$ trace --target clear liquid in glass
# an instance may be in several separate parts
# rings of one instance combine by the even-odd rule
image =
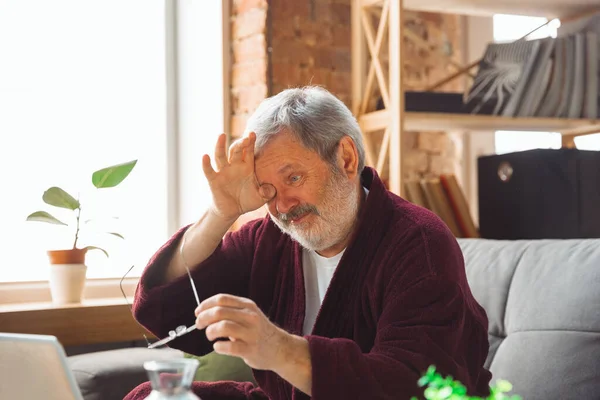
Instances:
[[[182,358],[177,360],[149,361],[144,363],[144,367],[148,375],[152,388],[152,392],[145,400],[201,400],[191,390],[191,386],[200,363],[197,359]]]

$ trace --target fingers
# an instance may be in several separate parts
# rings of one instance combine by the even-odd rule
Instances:
[[[244,151],[247,144],[247,138],[239,139],[234,142],[231,146],[229,150],[229,163],[239,162],[243,160]]]
[[[226,147],[226,135],[222,134],[218,137],[215,149],[215,160],[217,168],[220,170],[227,164]]]
[[[212,324],[207,327],[205,332],[206,336],[209,341],[214,341],[219,338],[230,338],[230,340],[236,342],[240,340],[243,341],[249,337],[250,333],[250,329],[236,322],[228,320],[224,320],[219,322]]]
[[[218,341],[213,344],[213,348],[215,352],[219,354],[226,355],[241,357],[248,353],[248,344],[242,341]]]
[[[251,132],[246,138],[239,139],[232,144],[229,150],[229,157],[228,159],[230,163],[239,162],[245,162],[254,165],[254,149],[256,138],[255,132]]]
[[[216,174],[216,173],[212,167],[210,158],[209,156],[205,154],[202,158],[202,168],[205,175],[208,180],[212,180]]]
[[[217,306],[200,312],[197,316],[196,321],[196,327],[200,330],[212,324],[214,324],[224,320],[228,320],[233,321],[245,326],[249,326],[255,319],[247,309],[243,309]]]
[[[256,139],[256,135],[254,132],[250,132],[248,136],[248,145],[245,156],[245,161],[254,165],[254,152]]]
[[[251,300],[246,298],[235,296],[228,294],[217,294],[203,301],[195,310],[195,315],[198,316],[200,312],[204,311],[217,306],[224,307],[236,308],[240,309],[247,308],[251,310],[256,310],[257,308],[256,304]]]

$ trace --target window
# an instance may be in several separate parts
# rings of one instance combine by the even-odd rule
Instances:
[[[200,208],[210,200],[202,186],[203,176],[198,163],[203,153],[209,153],[214,145],[214,138],[224,130],[223,85],[223,9],[220,2],[178,2],[167,0],[110,0],[99,2],[72,0],[11,0],[0,2],[0,111],[0,168],[3,172],[3,188],[0,192],[1,242],[2,264],[0,282],[45,281],[49,277],[46,250],[73,247],[73,228],[24,221],[29,213],[39,210],[49,211],[59,219],[71,222],[75,217],[67,211],[46,205],[40,197],[49,186],[58,186],[82,200],[82,221],[95,218],[82,231],[82,245],[91,244],[105,248],[111,255],[108,259],[100,252],[90,252],[87,257],[88,279],[121,277],[133,263],[137,266],[129,276],[139,275],[150,257],[180,225],[193,219],[192,203]],[[91,183],[91,173],[101,167],[138,158],[138,163],[129,177],[117,188],[96,190]],[[100,232],[115,231],[125,235],[125,241],[87,228]],[[215,38],[206,43],[197,39],[206,37]]]
[[[495,143],[496,153],[500,154],[539,148],[550,148],[557,149],[561,147],[561,136],[559,133],[547,132],[527,132],[505,131],[497,131],[495,134]],[[498,42],[507,42],[517,40],[535,29],[546,22],[547,18],[499,14],[493,16],[493,30],[494,40]],[[600,134],[578,137],[575,140],[576,148],[590,150],[600,150]],[[531,39],[537,39],[547,37],[556,37],[558,29],[560,26],[560,21],[554,20],[528,37]]]
[[[494,41],[499,42],[509,42],[517,40],[526,35],[543,24],[548,20],[542,17],[533,17],[516,15],[496,14],[493,17],[493,31]],[[528,39],[538,39],[548,37],[557,37],[557,30],[560,25],[560,21],[554,20],[530,35]]]
[[[165,12],[163,1],[140,0],[89,2],[74,0],[13,0],[0,2],[0,52],[3,58],[0,73],[0,141],[0,167],[3,177],[0,210],[2,226],[0,282],[47,280],[48,264],[46,249],[72,248],[74,233],[72,228],[25,221],[26,215],[37,210],[47,210],[60,219],[71,222],[75,219],[69,211],[50,207],[42,202],[41,195],[50,186],[59,186],[75,196],[81,195],[82,221],[99,218],[96,222],[90,222],[82,230],[82,244],[93,244],[106,248],[110,255],[108,259],[99,252],[89,252],[88,259],[88,278],[121,277],[132,263],[143,263],[167,237],[166,164]],[[131,174],[119,187],[99,191],[91,185],[91,173],[97,169],[132,159],[140,160]],[[115,231],[125,235],[125,243],[110,235],[91,233],[92,229]]]

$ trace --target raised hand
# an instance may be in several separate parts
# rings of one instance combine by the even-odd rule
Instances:
[[[215,150],[215,162],[217,170],[213,169],[209,155],[204,155],[202,161],[203,171],[208,181],[213,197],[213,212],[228,220],[234,220],[244,213],[256,210],[275,196],[275,188],[268,184],[259,185],[255,175],[254,162],[254,147],[257,136],[252,132],[249,136],[235,142],[231,146],[227,156],[226,145],[226,137],[223,133],[218,139]]]

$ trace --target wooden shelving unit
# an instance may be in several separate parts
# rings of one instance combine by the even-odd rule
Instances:
[[[469,15],[491,15],[498,13],[543,16],[549,19],[567,17],[600,9],[600,0],[386,0],[352,0],[352,43],[353,111],[362,127],[367,154],[367,164],[374,166],[381,172],[385,164],[389,163],[389,184],[392,191],[401,195],[403,186],[402,178],[403,136],[414,131],[458,131],[471,132],[497,130],[547,131],[560,132],[563,136],[563,146],[573,146],[573,137],[600,132],[600,120],[548,118],[512,118],[481,115],[405,112],[403,101],[404,97],[402,67],[403,10],[423,11]],[[375,83],[378,87],[385,109],[372,112],[368,109]],[[374,152],[375,145],[371,132],[384,131],[378,156]],[[385,41],[389,47],[385,66],[380,60],[380,50]],[[376,28],[372,23],[374,15],[380,21]]]

